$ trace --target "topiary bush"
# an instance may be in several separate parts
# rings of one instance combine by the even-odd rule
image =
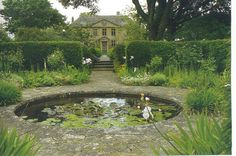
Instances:
[[[15,103],[20,101],[22,96],[22,94],[20,90],[21,89],[19,89],[14,85],[5,81],[0,80],[0,106],[8,105],[12,104],[16,104]]]

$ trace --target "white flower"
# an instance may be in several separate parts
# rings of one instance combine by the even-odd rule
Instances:
[[[134,59],[134,56],[130,56],[130,61]]]
[[[231,85],[232,84],[228,84],[224,85],[224,87],[230,87]]]
[[[123,56],[123,59],[126,59],[126,56]]]
[[[145,97],[145,101],[150,101],[150,98],[149,97]]]
[[[150,116],[151,114],[152,119],[154,117],[151,111],[151,107],[149,106],[145,106],[145,107],[142,112],[144,113],[142,114],[145,120],[146,119],[147,120]]]
[[[137,67],[134,67],[134,72],[138,71],[137,70]]]

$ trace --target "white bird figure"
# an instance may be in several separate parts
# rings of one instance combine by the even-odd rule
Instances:
[[[149,106],[145,106],[145,107],[142,112],[144,114],[142,114],[145,120],[146,119],[147,120],[150,116],[151,114],[152,119],[154,117],[151,111],[151,107]]]

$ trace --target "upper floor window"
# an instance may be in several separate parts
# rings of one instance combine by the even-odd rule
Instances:
[[[107,32],[106,28],[103,28],[102,31],[102,35],[105,36],[107,35]]]
[[[97,33],[97,29],[93,29],[93,35],[95,36],[99,35]]]
[[[114,28],[111,29],[111,34],[112,36],[116,36],[116,29]]]
[[[116,46],[116,42],[117,41],[113,40],[111,42],[112,47],[115,47]]]

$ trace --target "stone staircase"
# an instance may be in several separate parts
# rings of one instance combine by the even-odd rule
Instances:
[[[110,59],[110,58],[105,55],[104,55],[100,57],[99,61],[94,64],[93,71],[113,71],[114,69],[113,63]]]

